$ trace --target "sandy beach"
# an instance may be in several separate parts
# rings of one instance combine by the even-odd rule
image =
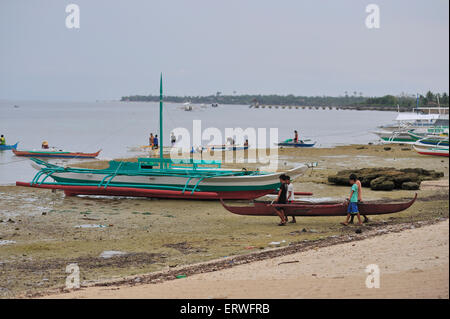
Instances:
[[[276,227],[278,220],[274,217],[239,216],[229,213],[216,201],[159,200],[142,198],[66,197],[63,192],[12,186],[0,186],[0,294],[1,298],[41,296],[64,287],[67,274],[65,270],[69,263],[78,263],[82,287],[105,281],[116,281],[216,260],[226,260],[232,256],[244,256],[250,253],[265,253],[274,248],[271,242],[280,242],[279,248],[295,249],[284,254],[308,250],[318,242],[322,248],[333,244],[337,239],[355,236],[360,239],[370,232],[382,231],[390,227],[420,227],[419,223],[432,224],[448,218],[448,159],[421,156],[406,146],[392,144],[387,151],[384,145],[351,145],[339,147],[303,150],[297,149],[280,149],[279,160],[288,167],[300,163],[318,162],[318,166],[308,171],[293,182],[296,191],[312,191],[315,197],[342,199],[348,196],[348,187],[332,185],[327,182],[327,176],[343,169],[373,167],[415,168],[424,167],[445,173],[443,179],[423,182],[420,190],[374,191],[364,187],[363,193],[364,199],[409,200],[418,192],[418,199],[411,208],[396,214],[373,216],[370,222],[364,226],[362,234],[355,234],[357,226],[345,227],[340,224],[342,217],[299,218],[297,224],[290,224],[286,227]],[[325,281],[342,279],[308,274],[305,278]],[[324,272],[332,273],[334,264],[323,260]],[[120,254],[112,258],[103,258],[104,252],[116,251]],[[409,241],[404,241],[397,249],[402,252],[409,247]],[[255,164],[237,163],[230,167],[255,167]],[[358,270],[353,273],[357,281],[364,277],[364,273]],[[300,292],[288,292],[293,297],[301,297]],[[343,287],[350,287],[352,280],[348,279]],[[298,271],[292,271],[294,276],[303,276]],[[274,293],[271,298],[283,297],[285,292],[278,296]],[[283,269],[297,265],[284,264]],[[264,258],[282,257],[273,255]],[[441,260],[449,260],[444,255]]]
[[[68,293],[47,296],[50,298],[224,298],[445,298],[449,298],[449,222],[447,220],[436,224],[375,237],[360,241],[341,244],[237,266],[232,268],[156,284],[145,284],[132,286],[92,287]],[[377,264],[380,270],[380,287],[368,289],[365,283],[367,275],[364,270],[368,264]]]

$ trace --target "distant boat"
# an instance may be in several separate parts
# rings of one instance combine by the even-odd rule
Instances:
[[[11,149],[16,156],[35,157],[58,158],[96,158],[99,154],[102,151],[100,150],[95,153],[72,152],[60,150],[54,150],[50,149],[46,150],[45,149],[41,150],[25,151],[26,150],[20,151],[15,149]]]
[[[186,111],[192,111],[193,109],[192,105],[190,105],[192,104],[188,102],[183,104],[185,112]]]
[[[18,144],[18,142],[13,145],[0,145],[0,150],[9,150],[16,149]]]
[[[311,140],[310,139],[304,140],[300,140],[300,141],[296,143],[292,140],[294,139],[288,139],[283,142],[277,143],[278,146],[291,147],[313,147],[316,143],[317,142],[311,143],[304,143]]]
[[[218,107],[218,104],[216,103],[212,103],[211,106],[214,107]]]

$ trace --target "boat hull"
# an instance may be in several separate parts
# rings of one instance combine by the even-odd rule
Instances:
[[[0,150],[12,150],[17,148],[18,144],[18,142],[13,145],[0,145]]]
[[[443,149],[429,148],[421,148],[417,147],[414,145],[413,147],[418,154],[425,155],[438,156],[445,157],[449,157],[449,151],[448,147],[447,149],[441,148]]]
[[[277,143],[278,146],[291,147],[312,147],[316,144],[314,143],[287,143],[281,142],[283,143]]]
[[[121,174],[118,170],[97,170],[64,168],[41,161],[41,165],[47,165],[51,168],[44,169],[38,164],[32,164],[39,171],[31,183],[16,182],[18,186],[29,186],[64,190],[67,195],[97,195],[151,197],[167,198],[230,199],[253,199],[271,193],[280,186],[279,177],[283,172],[261,174],[235,175],[230,171],[231,175],[224,175],[210,176],[202,174],[202,169],[193,170],[177,169],[162,171],[156,169],[138,170],[136,174],[128,174],[126,169]],[[301,175],[308,167],[303,165],[287,171],[293,177]],[[56,182],[46,182],[47,179],[52,179]],[[215,170],[208,170],[203,173],[211,172]]]
[[[409,135],[408,132],[393,132],[383,131],[379,131],[377,132],[372,132],[375,134],[384,142],[389,143],[414,143],[416,140]]]
[[[141,188],[123,187],[107,186],[109,187],[87,186],[53,185],[45,184],[33,184],[22,182],[16,182],[16,186],[33,187],[38,188],[63,190],[66,196],[86,195],[103,196],[145,197],[152,198],[177,199],[188,199],[211,200],[216,200],[222,198],[226,199],[247,200],[251,200],[265,195],[272,192],[272,190],[258,190],[236,191],[228,191],[210,192],[198,191],[194,192],[186,191],[185,192],[173,190],[149,189]]]
[[[277,216],[276,211],[276,207],[280,207],[283,208],[287,216],[347,216],[347,211],[348,203],[344,202],[325,203],[297,202],[290,204],[285,204],[281,205],[272,203],[267,201],[254,201],[251,206],[227,206],[221,198],[221,203],[225,209],[234,214],[250,216]],[[396,213],[404,210],[410,207],[415,201],[417,197],[417,193],[414,198],[408,202],[390,203],[368,202],[359,203],[358,206],[359,210],[362,215],[376,215]]]
[[[60,152],[54,151],[56,152],[48,151],[19,151],[14,149],[12,150],[16,156],[35,157],[41,158],[45,157],[46,158],[95,158],[100,154],[101,150],[95,153],[91,153],[71,152]]]

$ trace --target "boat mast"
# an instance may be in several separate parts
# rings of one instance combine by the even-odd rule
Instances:
[[[160,81],[160,106],[159,113],[160,117],[159,121],[160,123],[160,142],[159,140],[160,148],[160,158],[161,162],[160,167],[163,168],[163,89],[162,74],[161,72]]]

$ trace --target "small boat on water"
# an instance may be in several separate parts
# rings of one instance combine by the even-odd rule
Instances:
[[[295,201],[289,204],[277,204],[270,201],[262,201],[256,200],[245,206],[234,206],[226,205],[222,198],[221,203],[225,209],[234,214],[252,216],[277,216],[276,211],[276,207],[282,207],[284,210],[287,216],[346,216],[347,212],[348,202],[342,201],[317,202],[307,201]],[[381,201],[365,201],[359,204],[358,207],[361,214],[366,215],[376,215],[396,213],[407,209],[414,203],[417,198],[417,192],[412,200],[406,201],[396,201],[386,202],[385,200]]]
[[[70,152],[68,151],[49,149],[35,150],[29,151],[12,149],[13,153],[17,156],[33,157],[58,158],[96,158],[100,154],[101,150],[100,150],[95,153]]]
[[[10,150],[17,149],[18,143],[18,142],[12,145],[0,145],[0,150]]]
[[[294,140],[293,139],[289,139],[284,141],[276,144],[279,146],[288,147],[315,147],[313,146],[317,143],[316,142],[312,143],[305,143],[312,140],[309,139],[305,140],[301,140],[298,142],[294,142]]]

